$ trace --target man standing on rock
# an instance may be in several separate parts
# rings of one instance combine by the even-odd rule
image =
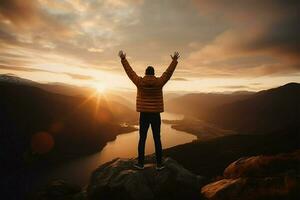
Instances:
[[[131,67],[128,62],[126,58],[126,54],[120,50],[119,55],[121,59],[121,62],[128,76],[131,80],[137,87],[136,110],[140,112],[139,127],[140,125],[139,132],[140,136],[138,146],[138,162],[133,166],[138,169],[144,169],[144,164],[145,144],[147,136],[148,129],[150,125],[153,133],[154,142],[155,142],[156,168],[157,170],[161,170],[165,167],[162,162],[162,147],[161,143],[160,134],[161,120],[160,113],[164,111],[163,96],[162,88],[167,82],[171,77],[177,65],[177,59],[180,57],[178,52],[175,52],[173,56],[171,54],[172,61],[168,68],[160,77],[156,77],[154,68],[152,66],[148,66],[145,72],[145,76],[141,77],[136,74]]]

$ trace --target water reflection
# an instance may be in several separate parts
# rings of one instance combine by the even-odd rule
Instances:
[[[134,131],[126,134],[122,134],[117,136],[116,140],[110,142],[104,147],[102,151],[93,155],[82,158],[68,163],[62,166],[51,174],[51,178],[59,178],[64,179],[68,181],[82,185],[87,183],[91,172],[101,164],[111,160],[118,157],[125,158],[129,158],[136,157],[137,155],[138,131]],[[162,123],[161,130],[161,137],[163,148],[167,148],[181,144],[187,143],[197,139],[197,137],[188,133],[176,130],[171,128],[171,125]],[[154,143],[151,129],[149,129],[148,134],[145,151],[147,155],[148,154],[154,153]],[[183,116],[181,115],[169,113],[162,113],[162,119],[174,120],[183,118]]]

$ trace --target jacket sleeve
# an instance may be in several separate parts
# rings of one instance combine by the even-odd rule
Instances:
[[[171,77],[177,65],[178,61],[176,60],[172,60],[171,64],[169,66],[166,70],[162,75],[160,78],[160,81],[162,86],[166,84]]]
[[[121,59],[121,62],[126,73],[133,83],[137,86],[139,85],[141,77],[138,76],[133,70],[126,58],[125,59]]]

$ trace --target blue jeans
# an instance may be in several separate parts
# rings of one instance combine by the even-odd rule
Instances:
[[[153,133],[153,137],[155,145],[155,152],[157,165],[162,163],[162,148],[160,136],[161,122],[161,120],[160,113],[141,112],[140,114],[139,125],[140,125],[139,134],[140,136],[138,146],[138,160],[140,164],[144,164],[145,144],[146,142],[147,134],[150,124]]]

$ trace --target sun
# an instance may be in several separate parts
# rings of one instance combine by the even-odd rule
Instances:
[[[107,87],[103,84],[99,84],[95,85],[95,88],[98,93],[104,93],[106,91]]]

